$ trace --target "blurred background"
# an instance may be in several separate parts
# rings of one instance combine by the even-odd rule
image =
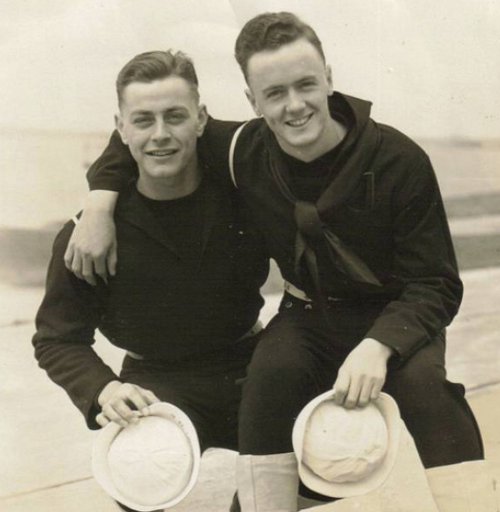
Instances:
[[[2,168],[0,194],[0,340],[4,350],[0,370],[6,376],[0,389],[0,402],[9,413],[0,423],[0,508],[6,511],[85,510],[79,496],[98,496],[89,476],[89,436],[77,412],[62,393],[36,368],[30,344],[34,316],[43,293],[43,283],[53,237],[62,224],[81,208],[86,191],[85,170],[104,148],[112,128],[116,104],[114,82],[119,69],[135,54],[152,49],[182,49],[194,59],[201,85],[202,98],[215,118],[245,119],[253,115],[244,95],[245,84],[233,56],[233,44],[244,21],[262,11],[293,10],[316,29],[333,70],[335,89],[373,101],[373,118],[396,127],[420,143],[431,157],[441,186],[466,287],[464,308],[451,330],[454,341],[449,353],[451,377],[464,381],[469,392],[498,382],[500,373],[498,340],[500,293],[500,69],[500,1],[491,0],[211,0],[0,0],[0,164]],[[276,304],[279,279],[275,272],[266,288],[269,303],[264,315],[268,318]],[[118,366],[120,357],[99,340],[98,349]],[[88,510],[107,510],[102,495]],[[217,481],[217,475],[207,472],[204,483]],[[233,493],[229,484],[224,500]],[[201,510],[219,510],[217,504]]]
[[[57,226],[80,209],[86,190],[85,170],[102,149],[112,128],[116,104],[114,81],[119,70],[132,56],[145,50],[173,48],[185,50],[194,59],[200,79],[202,97],[213,116],[229,119],[245,119],[253,115],[243,93],[245,85],[233,56],[233,43],[242,24],[253,15],[268,10],[290,10],[298,13],[317,30],[333,69],[335,89],[373,101],[373,118],[395,126],[419,142],[428,152],[434,163],[452,220],[457,219],[457,244],[462,266],[469,267],[470,244],[462,239],[467,233],[475,236],[472,246],[491,249],[491,223],[498,225],[497,193],[500,189],[500,65],[500,2],[493,0],[418,0],[307,0],[219,0],[208,2],[197,0],[20,0],[0,2],[0,84],[0,160],[3,184],[0,188],[0,280],[20,284],[40,284],[46,262],[47,244]],[[462,220],[465,215],[475,217],[489,216],[487,228],[483,218],[478,228]],[[473,259],[475,265],[489,265],[489,256],[481,249]]]

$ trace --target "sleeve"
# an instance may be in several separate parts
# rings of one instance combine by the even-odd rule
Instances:
[[[242,122],[226,121],[219,120],[209,117],[204,133],[200,139],[198,144],[198,148],[200,156],[203,160],[210,164],[210,167],[217,175],[225,180],[230,180],[229,161],[229,153],[232,139],[235,132]]]
[[[36,332],[32,340],[36,358],[40,367],[46,371],[50,379],[66,391],[72,401],[85,417],[88,427],[96,430],[99,426],[95,421],[95,416],[98,412],[95,405],[95,398],[108,382],[119,379],[109,367],[101,360],[93,349],[94,333],[99,321],[100,313],[99,300],[95,289],[77,278],[65,268],[63,258],[65,249],[73,228],[72,222],[66,225],[56,238],[53,248],[53,255],[49,266],[46,284],[46,292],[36,317]]]
[[[136,177],[138,172],[136,163],[129,150],[128,146],[123,143],[118,131],[114,129],[107,146],[99,157],[90,167],[87,173],[87,178],[90,190],[100,190],[121,191],[128,183],[131,179]]]
[[[455,254],[443,203],[436,178],[430,162],[426,156],[420,159],[419,165],[406,175],[401,187],[396,191],[394,201],[393,229],[395,250],[393,262],[394,274],[402,280],[403,288],[398,298],[387,305],[366,336],[373,338],[392,347],[403,361],[407,359],[422,346],[437,336],[452,320],[458,311],[463,296],[463,286],[459,276]]]

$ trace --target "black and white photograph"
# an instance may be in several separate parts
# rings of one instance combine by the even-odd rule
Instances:
[[[4,186],[0,187],[0,334],[1,347],[0,506],[1,512],[361,512],[500,512],[500,50],[500,2],[492,0],[52,0],[0,1],[0,161]]]

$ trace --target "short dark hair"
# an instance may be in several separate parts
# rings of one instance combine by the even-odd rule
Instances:
[[[324,62],[325,58],[321,42],[316,33],[311,26],[302,21],[295,15],[289,12],[279,12],[277,13],[265,13],[258,15],[247,22],[242,29],[236,41],[235,48],[235,57],[247,81],[248,62],[252,55],[261,51],[277,49],[284,45],[292,43],[299,39],[303,38],[310,42],[317,50]]]
[[[197,101],[199,100],[198,81],[193,62],[187,55],[180,51],[174,52],[171,49],[166,51],[154,51],[142,53],[136,56],[127,63],[121,70],[118,75],[116,82],[116,88],[119,106],[122,106],[123,94],[124,89],[130,84],[134,82],[140,82],[147,83],[165,78],[172,75],[181,77],[187,81],[191,87]]]

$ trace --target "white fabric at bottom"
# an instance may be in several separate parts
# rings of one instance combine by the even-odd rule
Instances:
[[[241,512],[297,512],[298,475],[296,458],[294,453],[283,453],[279,454],[258,456],[250,455],[241,455],[237,457],[236,472],[237,486]]]

